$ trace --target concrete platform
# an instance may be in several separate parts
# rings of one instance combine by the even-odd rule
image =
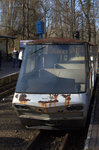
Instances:
[[[0,71],[0,78],[1,78],[10,74],[19,72],[20,69],[17,67],[18,68],[13,68],[12,65],[12,61],[10,60],[11,61],[7,60],[4,61],[3,59]]]
[[[91,119],[88,132],[86,141],[84,150],[99,150],[99,77],[98,75],[97,87],[96,85],[95,99],[93,107],[92,116],[91,114]]]

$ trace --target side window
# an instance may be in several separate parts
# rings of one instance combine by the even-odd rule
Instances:
[[[90,74],[91,65],[90,56],[90,48],[88,44],[86,46],[86,73],[87,83],[87,87],[90,88],[91,87]]]
[[[89,76],[91,64],[90,57],[90,49],[89,45],[86,45],[86,66],[87,74],[87,78]]]

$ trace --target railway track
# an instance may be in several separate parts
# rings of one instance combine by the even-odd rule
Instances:
[[[31,149],[40,150],[66,150],[64,149],[68,147],[68,141],[69,133],[62,132],[58,131],[57,132],[55,131],[43,131],[37,130],[37,134],[36,132],[34,139],[33,137],[33,141],[31,141],[25,149],[26,150],[33,150]]]
[[[0,79],[0,99],[1,99],[6,96],[13,93],[15,89],[17,79],[18,75],[18,73],[13,73],[15,74],[12,74],[9,76],[4,77]]]
[[[83,150],[84,146],[85,138],[86,138],[85,133],[81,132],[71,132],[73,133],[69,132],[61,131],[62,132],[56,131],[39,131],[39,135],[38,133],[34,135],[36,135],[37,136],[33,138],[33,141],[30,141],[30,142],[26,148],[23,150],[34,150],[32,149],[39,150]]]
[[[5,85],[1,87],[0,88],[0,98],[2,98],[8,95],[9,94],[13,93],[15,89],[16,83],[17,82],[12,82],[12,83]]]

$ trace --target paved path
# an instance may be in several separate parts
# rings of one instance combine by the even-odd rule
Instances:
[[[89,149],[87,150],[99,150],[99,78],[98,76],[98,81],[97,86],[96,93],[95,97],[96,95],[96,103],[95,107],[94,118],[92,126],[92,131],[90,140],[89,145]]]
[[[98,79],[96,88],[95,97],[95,101],[93,105],[93,109],[91,117],[91,119],[90,123],[87,137],[85,146],[84,150],[99,150],[99,76],[98,74]]]

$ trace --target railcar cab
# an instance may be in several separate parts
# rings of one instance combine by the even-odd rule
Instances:
[[[27,126],[32,126],[35,128],[39,127],[39,128],[50,125],[52,127],[63,128],[63,126],[68,128],[69,127],[76,128],[84,126],[87,116],[89,106],[92,93],[92,87],[94,87],[94,83],[96,79],[96,52],[93,52],[93,46],[86,42],[81,41],[73,39],[59,39],[53,38],[55,39],[46,39],[36,40],[32,42],[27,44],[19,76],[14,96],[13,101],[13,105],[19,117],[23,123]]]

